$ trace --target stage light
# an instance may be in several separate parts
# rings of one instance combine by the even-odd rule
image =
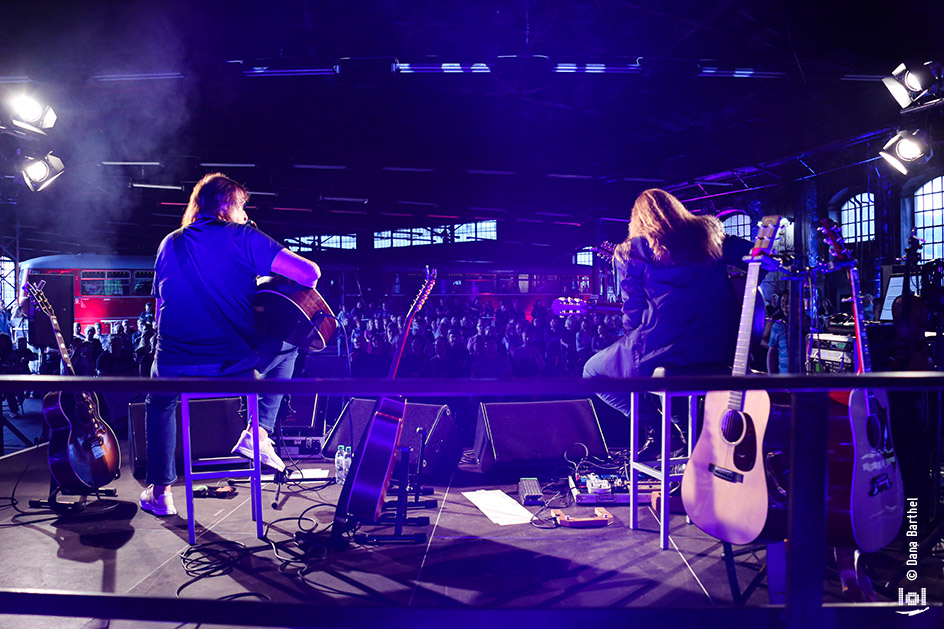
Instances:
[[[21,170],[24,180],[29,188],[35,192],[45,189],[63,173],[65,169],[62,160],[50,153],[41,159],[33,158],[27,158],[26,162],[22,165]]]
[[[938,63],[931,60],[922,64],[902,63],[892,72],[892,76],[883,78],[882,81],[891,94],[903,109],[916,105],[922,104],[937,97],[942,90],[942,66]]]
[[[51,129],[56,124],[57,116],[52,107],[43,104],[28,95],[22,94],[13,98],[9,103],[12,111],[11,120],[14,126],[36,133],[45,134],[47,129]]]
[[[921,131],[901,131],[890,139],[879,154],[901,173],[907,175],[911,168],[926,163],[932,155],[932,150]]]

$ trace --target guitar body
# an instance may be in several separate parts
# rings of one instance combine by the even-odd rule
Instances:
[[[120,451],[114,432],[100,417],[97,397],[92,393],[75,394],[59,391],[47,393],[43,400],[42,413],[51,431],[48,449],[48,460],[51,472],[57,484],[67,493],[84,494],[107,485],[117,477],[120,469]]]
[[[380,398],[376,404],[371,419],[359,445],[349,473],[351,487],[347,499],[346,512],[361,521],[376,522],[380,516],[396,462],[396,453],[400,438],[405,405],[403,401],[391,398]]]
[[[827,506],[827,541],[830,545],[842,547],[857,547],[866,552],[875,552],[890,543],[898,534],[904,514],[904,497],[900,470],[888,426],[888,399],[885,391],[857,389],[851,392],[847,406],[830,401],[829,488]],[[871,392],[873,413],[869,414],[869,396]]]
[[[782,539],[780,517],[769,517],[770,504],[764,445],[771,404],[767,391],[744,391],[742,428],[736,430],[730,425],[729,392],[712,391],[706,395],[705,403],[704,424],[684,473],[682,485],[682,496],[686,511],[694,524],[710,535],[733,544],[748,544],[762,537],[770,539]]]
[[[258,282],[254,304],[257,331],[262,337],[282,341],[317,352],[323,350],[337,328],[337,322],[331,309],[316,289],[302,286],[281,276],[263,278]]]

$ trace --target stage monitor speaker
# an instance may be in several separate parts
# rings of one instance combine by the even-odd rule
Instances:
[[[425,429],[426,437],[423,466],[424,472],[429,479],[440,480],[447,478],[456,468],[461,457],[461,445],[452,412],[447,405],[417,403],[408,401],[405,408],[400,444],[411,449],[411,465],[415,465],[419,455],[421,442],[419,428]],[[352,398],[344,408],[340,417],[326,436],[323,451],[325,458],[333,458],[340,445],[356,447],[373,413],[376,400],[372,399]]]
[[[585,456],[606,457],[607,446],[591,399],[574,400],[498,403],[481,403],[477,419],[474,446],[479,470],[484,473],[516,475],[524,474],[539,475],[564,475],[566,468],[565,452],[570,460],[578,461]]]
[[[191,435],[192,453],[195,458],[231,457],[231,449],[246,426],[245,414],[241,411],[243,404],[242,398],[234,397],[198,400],[191,401]],[[130,442],[133,477],[143,479],[145,475],[147,461],[145,423],[145,403],[135,403],[129,405]],[[181,423],[181,406],[178,402],[176,411],[177,435],[175,460],[178,475],[183,475],[183,457]]]
[[[30,273],[27,281],[33,283],[45,282],[43,292],[54,311],[66,344],[70,344],[73,334],[74,312],[74,287],[75,277],[71,275],[37,274]],[[27,335],[29,344],[37,348],[58,347],[56,336],[47,316],[30,299],[28,308],[29,320]]]

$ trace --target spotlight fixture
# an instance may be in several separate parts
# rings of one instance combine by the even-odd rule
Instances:
[[[942,65],[931,60],[922,64],[902,63],[892,72],[892,76],[883,78],[882,82],[901,107],[903,109],[916,105],[923,104],[939,96],[942,91]]]
[[[930,145],[925,139],[925,134],[918,130],[912,131],[902,130],[890,139],[879,153],[882,157],[901,173],[906,175],[912,167],[922,165],[930,159],[932,152]]]
[[[65,168],[62,160],[51,153],[40,159],[34,158],[28,158],[23,164],[20,170],[27,185],[31,191],[37,192],[46,188],[64,172]]]
[[[9,104],[12,111],[11,121],[14,126],[29,131],[45,135],[47,130],[52,128],[56,123],[57,115],[51,106],[44,105],[35,99],[25,94],[22,94],[13,98]]]

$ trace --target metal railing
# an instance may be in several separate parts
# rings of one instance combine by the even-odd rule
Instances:
[[[931,627],[944,627],[944,606],[935,601],[928,610],[914,616],[915,608],[891,604],[827,605],[822,604],[826,527],[827,391],[859,388],[944,391],[944,372],[883,372],[879,373],[757,376],[677,376],[661,378],[598,379],[552,378],[528,380],[386,379],[298,379],[282,381],[243,379],[197,378],[160,379],[39,376],[0,376],[0,390],[123,391],[217,393],[229,392],[340,395],[415,395],[495,397],[517,395],[554,397],[590,396],[596,392],[670,391],[689,394],[715,390],[761,390],[789,392],[793,419],[790,428],[791,462],[787,559],[786,602],[784,606],[697,609],[653,608],[600,609],[453,609],[330,606],[293,603],[175,599],[53,591],[0,589],[0,613],[166,621],[212,622],[239,625],[363,627],[370,626],[427,626],[445,623],[455,627],[519,627],[526,622],[548,627],[617,623],[618,627],[641,622],[743,625],[758,626],[821,627],[841,625]]]

